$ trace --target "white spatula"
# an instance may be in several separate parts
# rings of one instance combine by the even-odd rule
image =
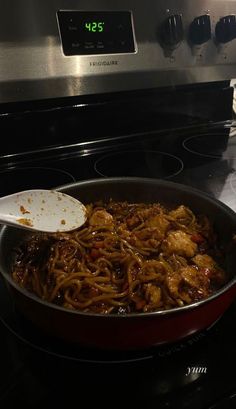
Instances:
[[[26,229],[45,232],[62,232],[74,230],[84,224],[86,220],[86,208],[81,202],[66,194],[52,190],[27,190],[0,198],[0,224],[4,224]]]

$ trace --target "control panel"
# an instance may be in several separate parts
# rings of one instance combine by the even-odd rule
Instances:
[[[94,94],[161,87],[229,80],[236,77],[236,0],[147,0],[143,1],[131,0],[79,0],[57,0],[45,2],[36,0],[31,0],[32,8],[28,8],[28,0],[22,0],[17,8],[3,7],[0,17],[0,57],[1,61],[0,74],[1,87],[0,102]],[[5,23],[11,21],[11,26]]]
[[[112,12],[106,11],[103,12],[99,11],[92,12],[84,11],[58,11],[57,15],[60,29],[63,51],[65,55],[79,55],[129,53],[135,52],[133,25],[132,22],[132,14],[128,11],[116,11]]]
[[[189,46],[201,45],[212,39],[216,46],[220,44],[224,44],[228,43],[236,38],[236,14],[233,14],[221,17],[215,24],[214,30],[212,30],[212,25],[214,21],[214,16],[211,17],[209,9],[207,14],[201,15],[193,18],[189,25],[184,28],[183,21],[183,16],[180,14],[172,14],[169,16],[161,23],[159,40],[163,48],[174,48],[179,45],[181,41],[189,41]]]

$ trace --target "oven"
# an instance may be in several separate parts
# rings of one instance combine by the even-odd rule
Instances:
[[[196,188],[218,199],[236,211],[236,131],[235,125],[236,31],[236,0],[196,0],[160,1],[148,0],[143,4],[134,0],[94,0],[89,2],[73,0],[48,2],[22,0],[12,7],[9,1],[1,0],[2,10],[0,18],[0,131],[1,135],[0,164],[0,196],[35,188],[52,189],[81,180],[109,177],[141,177],[168,180]],[[0,285],[0,403],[2,407],[23,406],[27,408],[85,404],[89,406],[118,408],[127,404],[142,408],[184,408],[201,409],[234,408],[236,403],[235,355],[235,337],[236,303],[213,326],[182,341],[148,350],[128,351],[107,351],[66,345],[41,333],[18,313],[2,279]]]

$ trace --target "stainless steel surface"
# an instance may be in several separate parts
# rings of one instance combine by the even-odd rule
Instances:
[[[98,0],[87,1],[65,0],[58,0],[51,2],[43,2],[39,0],[22,0],[13,4],[6,0],[0,0],[1,9],[0,22],[0,102],[7,102],[79,95],[166,86],[231,79],[236,77],[236,39],[219,45],[215,38],[215,28],[221,17],[232,15],[236,13],[236,0],[177,0],[148,0],[144,2],[133,0]],[[67,56],[63,54],[56,15],[58,10],[131,10],[133,15],[134,31],[137,44],[137,52],[133,54],[117,54],[89,56]],[[176,47],[166,47],[160,43],[160,37],[158,33],[163,22],[172,15],[181,16],[183,27],[183,41],[177,42]],[[210,40],[200,45],[194,46],[189,42],[188,31],[191,23],[196,17],[210,14],[212,35]]]

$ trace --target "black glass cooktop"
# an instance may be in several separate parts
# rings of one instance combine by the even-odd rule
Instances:
[[[235,151],[236,139],[235,128],[226,126],[215,126],[193,127],[176,131],[162,132],[149,132],[110,139],[102,139],[67,145],[61,145],[36,152],[32,151],[24,153],[0,156],[0,174],[1,182],[0,195],[9,194],[21,190],[35,188],[50,188],[80,180],[95,178],[118,176],[133,176],[166,179],[193,186],[207,192],[236,210],[235,194],[236,190],[236,155]]]
[[[146,351],[118,352],[97,351],[84,348],[73,348],[42,335],[19,315],[2,281],[0,281],[0,360],[1,364],[0,379],[0,405],[5,408],[16,406],[27,408],[58,407],[66,407],[85,404],[89,407],[118,408],[127,406],[141,408],[157,408],[226,409],[236,406],[236,355],[235,351],[236,337],[234,329],[236,320],[236,302],[213,327],[178,343]],[[211,124],[161,132],[151,132],[131,134],[123,137],[115,137],[110,140],[99,139],[58,146],[43,150],[22,153],[14,152],[9,156],[3,154],[0,158],[0,192],[1,196],[21,190],[35,188],[52,188],[79,180],[116,176],[137,176],[166,179],[198,188],[217,198],[236,211],[236,160],[235,147],[236,135],[232,127]]]
[[[0,287],[0,297],[1,319],[0,323],[1,339],[1,346],[4,351],[1,356],[1,377],[0,402],[3,407],[23,406],[29,408],[37,408],[51,404],[59,407],[73,405],[75,394],[79,394],[80,401],[84,402],[89,399],[89,405],[107,408],[112,407],[117,408],[124,403],[140,408],[177,408],[222,408],[233,407],[235,386],[235,379],[234,370],[236,363],[236,357],[234,353],[236,338],[235,332],[229,329],[236,316],[236,304],[232,305],[222,318],[211,327],[180,342],[170,345],[142,351],[120,352],[99,351],[82,347],[74,347],[45,336],[30,324],[17,312],[5,286],[1,282]],[[223,406],[227,404],[233,406]]]

